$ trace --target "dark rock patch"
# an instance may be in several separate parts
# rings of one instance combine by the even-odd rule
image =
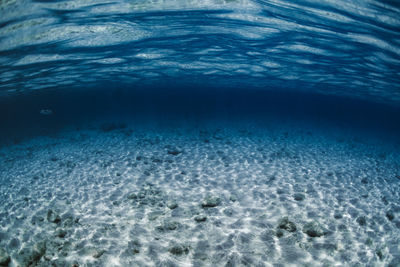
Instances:
[[[338,212],[340,211],[335,211],[334,216],[335,219],[342,219],[343,217],[342,213]]]
[[[26,247],[19,251],[18,255],[16,257],[16,262],[21,266],[27,267],[32,266],[36,266],[36,265],[40,260],[42,258],[46,251],[46,243],[42,241],[37,243],[31,247]]]
[[[175,230],[181,225],[177,222],[175,221],[165,220],[162,225],[156,227],[156,230],[161,231],[159,232],[171,231]]]
[[[284,235],[284,231],[282,229],[278,229],[276,232],[276,236],[279,238],[283,237]]]
[[[382,250],[381,249],[377,249],[376,252],[376,254],[380,260],[383,260],[384,256]]]
[[[96,257],[96,259],[101,257],[106,251],[101,249],[97,250],[95,250],[92,255],[95,259]]]
[[[54,211],[50,209],[49,211],[48,209],[47,216],[47,220],[50,222],[55,223],[57,224],[61,222],[61,217]]]
[[[207,196],[203,201],[201,204],[202,207],[205,208],[215,207],[221,204],[221,202],[222,202],[220,198],[216,196]]]
[[[167,152],[169,155],[177,156],[178,155],[184,152],[182,150],[174,149],[168,149]]]
[[[295,193],[294,195],[294,199],[297,201],[303,201],[305,199],[305,195],[301,193]]]
[[[132,200],[133,200],[137,199],[137,195],[134,193],[130,193],[127,197],[127,199]]]
[[[365,226],[366,224],[366,218],[363,216],[361,216],[356,219],[356,220],[360,226]]]
[[[235,195],[230,195],[229,200],[233,202],[236,202],[237,200],[237,196]]]
[[[284,217],[279,221],[278,226],[281,229],[283,229],[289,232],[295,232],[297,229],[296,225],[293,222],[289,221],[288,217]]]
[[[326,234],[324,230],[321,225],[317,222],[313,221],[313,222],[306,223],[303,227],[303,232],[307,234],[310,237],[320,237]]]
[[[129,241],[128,244],[128,251],[132,254],[136,254],[140,253],[142,245],[141,244],[139,240],[135,239],[136,240]]]
[[[393,220],[395,216],[394,217],[394,212],[391,210],[390,210],[386,212],[386,216],[389,221],[392,221]]]
[[[194,220],[197,222],[205,222],[207,220],[207,216],[205,215],[198,215],[194,217]]]
[[[182,244],[171,244],[169,248],[168,247],[168,252],[169,252],[174,255],[179,256],[184,254],[188,254],[189,252],[189,246]]]
[[[172,200],[173,201],[168,201],[167,206],[169,209],[174,209],[178,207],[178,206],[177,202]]]
[[[57,229],[56,232],[56,236],[60,238],[64,238],[67,234],[67,233],[68,232],[63,229]]]
[[[2,248],[0,248],[0,266],[8,266],[11,260],[11,259],[8,253]]]
[[[162,211],[152,211],[154,212],[150,212],[148,215],[148,218],[150,221],[154,221],[155,220],[164,214],[163,213]]]

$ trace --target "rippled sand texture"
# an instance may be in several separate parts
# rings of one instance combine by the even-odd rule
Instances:
[[[39,138],[0,150],[1,205],[0,210],[0,266],[23,266],[285,266],[388,266],[400,266],[400,166],[400,154],[398,148],[374,144],[342,134],[322,133],[314,130],[257,128],[253,127],[166,129],[153,131],[116,124],[104,124],[90,130],[71,131],[58,136]]]

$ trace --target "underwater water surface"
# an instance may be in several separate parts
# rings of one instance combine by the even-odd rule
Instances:
[[[1,0],[0,5],[0,266],[105,266],[400,266],[400,3],[392,0],[313,1],[261,0],[167,0],[85,1]]]

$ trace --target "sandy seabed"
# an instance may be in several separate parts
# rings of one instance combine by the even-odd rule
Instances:
[[[350,133],[322,131],[318,129],[286,126],[275,128],[251,125],[162,128],[148,128],[115,123],[106,123],[83,129],[66,131],[53,136],[39,137],[0,149],[0,266],[400,266],[400,148],[378,142],[366,141]]]

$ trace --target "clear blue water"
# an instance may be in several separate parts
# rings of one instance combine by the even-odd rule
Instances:
[[[400,266],[400,2],[396,0],[270,0],[70,0],[0,0],[0,266],[332,266]]]
[[[280,114],[289,113],[328,114],[332,118],[348,120],[349,116],[372,125],[383,122],[391,130],[399,121],[400,93],[400,5],[395,1],[278,1],[231,0],[186,1],[157,1],[2,1],[0,7],[0,80],[1,114],[3,125],[10,120],[15,123],[19,120],[23,129],[41,109],[51,108],[59,121],[63,118],[76,119],[85,114],[105,112],[104,106],[121,107],[122,114],[131,109],[134,102],[137,114],[141,103],[147,113],[162,109],[161,114],[190,112],[202,116],[206,113],[245,113],[251,110],[251,115],[268,113],[273,110]],[[99,101],[90,101],[95,97]]]
[[[69,90],[73,88],[96,87],[100,85],[137,87],[165,85],[200,86],[251,88],[266,90],[291,90],[346,96],[400,105],[400,5],[395,1],[305,1],[208,0],[204,1],[181,0],[163,1],[1,1],[0,10],[0,94],[4,96],[41,90]]]

